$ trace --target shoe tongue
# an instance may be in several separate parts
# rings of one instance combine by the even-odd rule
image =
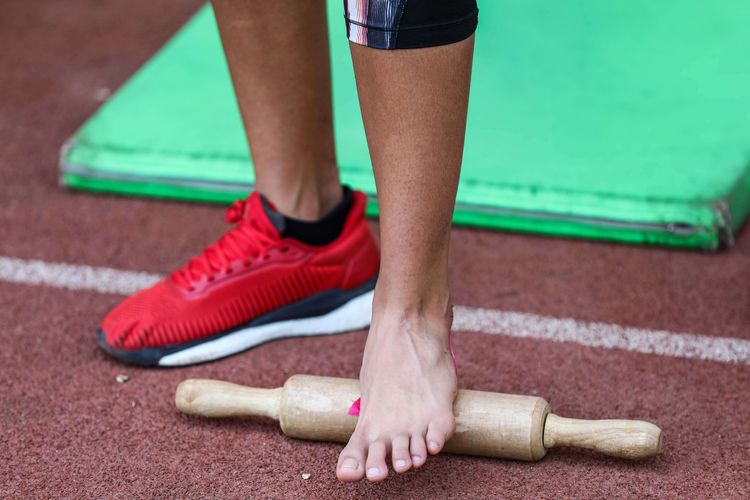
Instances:
[[[246,220],[253,218],[264,232],[273,237],[279,238],[284,234],[285,226],[285,221],[283,216],[275,210],[273,204],[264,197],[257,193],[253,193],[249,198],[244,217]]]

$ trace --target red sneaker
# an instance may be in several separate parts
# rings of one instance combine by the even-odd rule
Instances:
[[[185,266],[157,284],[126,299],[105,317],[98,332],[98,342],[106,352],[123,361],[144,365],[181,366],[214,360],[240,352],[272,340],[288,337],[337,333],[365,328],[370,324],[373,291],[379,266],[378,250],[364,218],[366,198],[362,192],[354,192],[350,209],[339,238],[324,246],[312,246],[281,235],[265,212],[260,196],[254,193],[245,201],[238,201],[227,210],[227,220],[237,225]]]

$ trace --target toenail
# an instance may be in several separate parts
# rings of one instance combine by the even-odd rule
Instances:
[[[415,455],[411,457],[413,462],[418,463],[421,461],[421,457],[417,455]]]
[[[396,461],[395,465],[400,468],[401,467],[405,467],[407,464],[406,460],[400,459]]]
[[[356,460],[349,458],[347,458],[342,462],[341,467],[343,469],[356,469],[358,468],[358,464]]]
[[[379,475],[379,469],[375,467],[373,467],[367,470],[367,476],[370,477],[374,477]]]
[[[430,441],[430,447],[434,449],[440,448],[438,443],[434,441]]]

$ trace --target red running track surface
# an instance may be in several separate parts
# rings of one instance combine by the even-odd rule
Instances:
[[[284,437],[273,422],[261,419],[209,421],[183,416],[172,406],[176,383],[187,377],[212,377],[265,387],[278,386],[293,372],[355,377],[365,333],[280,341],[211,365],[171,370],[145,370],[122,365],[104,355],[93,341],[99,319],[120,300],[120,296],[0,282],[0,454],[0,497],[490,497],[749,497],[750,435],[746,430],[750,406],[750,367],[460,331],[454,338],[463,388],[543,395],[559,414],[587,418],[626,417],[652,420],[664,428],[664,453],[656,459],[634,464],[573,450],[553,450],[538,464],[449,456],[434,457],[422,470],[391,478],[381,485],[337,483],[333,470],[340,445],[294,441]],[[3,2],[0,23],[0,256],[165,273],[183,262],[223,230],[220,207],[75,194],[57,188],[58,146],[98,107],[103,96],[126,80],[199,6],[200,0],[68,1],[39,0],[34,2]],[[750,339],[750,233],[746,228],[733,251],[712,255],[466,230],[453,231],[452,277],[456,304],[714,336]],[[119,373],[131,377],[124,385],[114,381]]]

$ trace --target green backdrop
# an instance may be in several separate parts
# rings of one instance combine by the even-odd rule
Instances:
[[[481,0],[464,163],[454,223],[481,227],[708,249],[728,245],[750,210],[750,8],[748,0],[568,0]],[[224,203],[249,192],[253,179],[250,159],[212,11],[207,5],[88,121],[64,147],[61,155],[62,183],[73,188]],[[329,0],[337,152],[344,181],[371,194],[375,192],[339,0]],[[370,214],[377,214],[377,203],[371,203]]]

